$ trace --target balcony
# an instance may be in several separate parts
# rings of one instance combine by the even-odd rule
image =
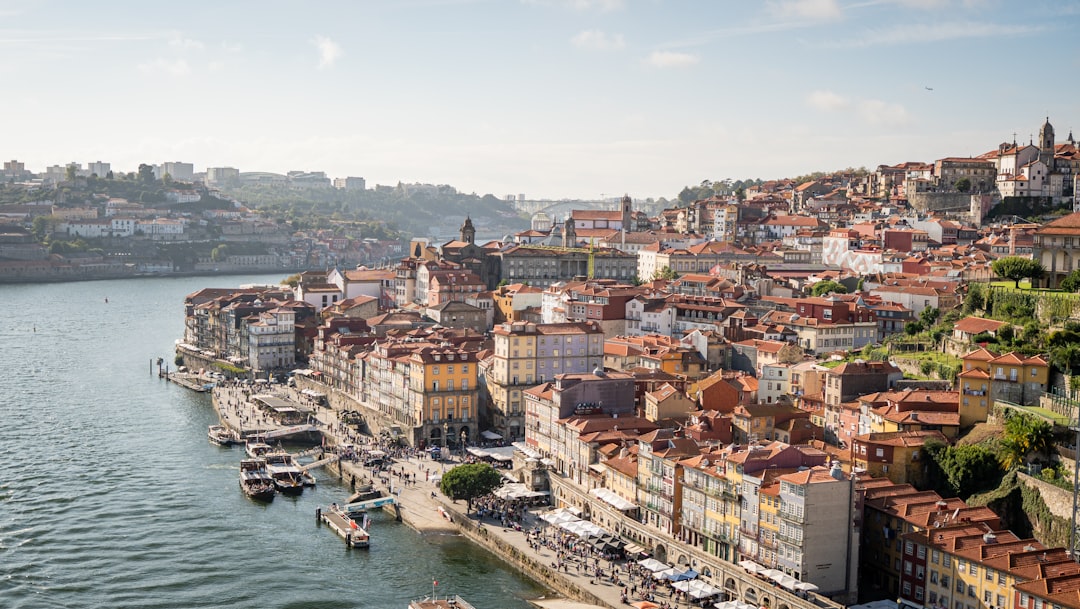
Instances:
[[[776,536],[779,540],[785,543],[797,546],[801,546],[803,542],[802,538],[788,533],[787,534],[780,532]]]
[[[981,390],[972,390],[967,389],[963,390],[963,395],[974,396],[985,396],[987,391]]]
[[[784,519],[801,524],[804,524],[806,521],[805,513],[801,515],[795,513],[791,511],[782,510],[779,512],[779,516]]]

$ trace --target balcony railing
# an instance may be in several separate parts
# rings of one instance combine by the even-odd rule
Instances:
[[[782,510],[778,513],[780,517],[787,520],[802,524],[806,522],[805,514],[798,514],[792,511]]]

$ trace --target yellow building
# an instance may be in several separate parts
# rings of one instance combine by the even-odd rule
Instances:
[[[774,482],[760,489],[759,498],[758,531],[759,541],[758,545],[759,551],[756,561],[761,564],[774,568],[778,565],[778,539],[780,532],[780,482]]]
[[[963,370],[962,374],[974,370],[981,370],[989,376],[989,407],[992,402],[998,400],[1027,405],[1035,405],[1046,390],[1049,382],[1049,365],[1042,356],[1025,356],[1014,351],[999,356],[984,348],[980,348],[963,356]],[[963,384],[960,399],[963,406]],[[975,385],[981,387],[981,383],[971,383]],[[976,408],[970,404],[968,408]]]
[[[428,445],[441,446],[460,446],[461,441],[467,442],[476,438],[478,430],[478,367],[475,353],[451,347],[427,347],[412,352],[408,358],[410,376],[406,401],[411,407],[415,425],[423,427],[423,438]]]

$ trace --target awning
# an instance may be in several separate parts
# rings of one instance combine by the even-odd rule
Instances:
[[[588,491],[593,495],[612,506],[621,511],[625,511],[638,508],[636,504],[625,499],[610,489],[602,488],[595,488]]]
[[[634,544],[628,544],[624,549],[627,554],[629,555],[646,553],[646,549],[640,545]]]
[[[481,431],[481,436],[486,439],[493,440],[502,439],[501,435],[495,432],[489,430]]]
[[[511,444],[514,448],[520,451],[528,457],[538,459],[542,457],[539,452],[533,448],[528,446],[525,442],[518,441]]]

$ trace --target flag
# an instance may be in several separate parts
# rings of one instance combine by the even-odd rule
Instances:
[[[433,578],[433,586],[437,586],[438,583],[436,579],[435,581]]]

